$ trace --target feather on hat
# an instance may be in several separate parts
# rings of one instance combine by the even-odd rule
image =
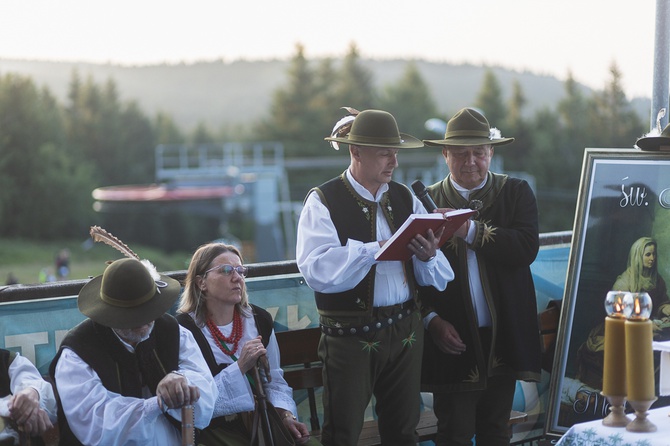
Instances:
[[[139,327],[154,321],[170,309],[179,296],[181,289],[180,282],[167,276],[159,274],[153,264],[147,260],[142,260],[123,242],[97,225],[89,231],[94,241],[108,244],[123,253],[127,258],[113,261],[105,270],[103,274],[91,279],[80,291],[78,297],[78,309],[87,317],[104,326],[120,329],[130,329]]]
[[[657,114],[656,127],[648,133],[636,141],[635,146],[641,150],[652,151],[670,151],[670,122],[661,132],[660,123],[661,119],[666,115],[666,108],[661,108]]]

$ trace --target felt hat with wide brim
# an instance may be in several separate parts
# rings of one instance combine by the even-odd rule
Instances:
[[[658,151],[661,146],[666,146],[670,147],[670,122],[663,130],[660,135],[656,136],[646,136],[638,139],[635,145],[639,148],[643,150],[652,151]]]
[[[107,327],[121,329],[128,329],[137,328],[156,320],[170,309],[179,296],[181,289],[180,282],[162,274],[159,279],[155,280],[145,265],[137,259],[125,258],[113,262],[105,270],[103,274],[92,279],[80,290],[78,297],[78,307],[81,312],[95,322]]]
[[[369,109],[361,112],[355,117],[350,131],[346,136],[340,137],[329,137],[323,138],[327,141],[334,141],[351,145],[377,147],[405,149],[418,148],[424,147],[424,144],[419,139],[407,134],[400,133],[395,118],[389,113],[385,111]]]
[[[491,128],[489,123],[485,116],[473,108],[463,108],[454,115],[448,122],[444,139],[438,140],[423,140],[425,144],[431,146],[459,146],[504,145],[513,142],[515,138],[503,138],[496,135],[497,130]]]

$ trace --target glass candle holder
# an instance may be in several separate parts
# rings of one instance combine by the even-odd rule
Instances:
[[[627,293],[623,298],[623,312],[625,317],[629,320],[637,320],[644,321],[650,319],[652,311],[652,300],[649,294],[645,292],[638,292],[636,293]]]
[[[624,310],[626,297],[632,293],[625,291],[609,291],[606,296],[604,304],[606,313],[608,316],[619,317],[625,317]],[[628,299],[630,302],[630,297]]]

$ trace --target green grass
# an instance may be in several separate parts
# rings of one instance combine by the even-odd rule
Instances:
[[[66,248],[70,251],[70,269],[69,280],[84,279],[101,274],[106,266],[106,262],[124,257],[122,253],[110,246],[103,243],[95,243],[90,240],[68,240],[44,242],[30,240],[10,239],[0,239],[0,286],[5,283],[10,273],[18,279],[19,283],[26,284],[38,283],[40,270],[49,269],[51,273],[55,275],[55,257],[60,250]],[[139,246],[129,246],[141,259],[148,259],[157,267],[158,271],[166,271],[183,270],[187,268],[191,253],[187,252],[180,252],[167,254],[155,248]]]

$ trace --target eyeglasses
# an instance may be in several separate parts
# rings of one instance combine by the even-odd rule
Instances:
[[[213,267],[205,271],[204,275],[210,272],[215,270],[219,273],[225,276],[229,276],[233,274],[234,271],[238,273],[241,277],[246,277],[249,269],[245,266],[234,266],[227,264],[221,264]]]

